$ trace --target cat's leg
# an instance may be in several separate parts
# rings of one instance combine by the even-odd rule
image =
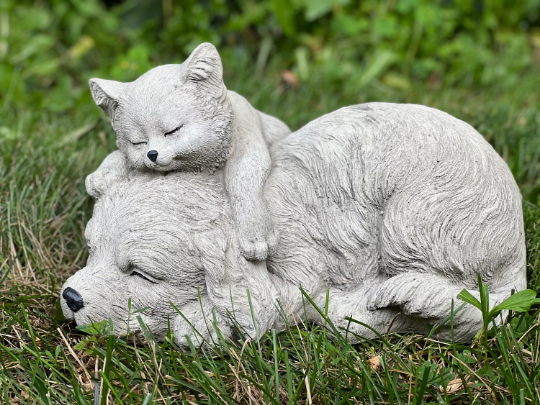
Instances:
[[[116,150],[106,157],[97,170],[86,177],[85,184],[87,192],[89,195],[96,199],[100,198],[101,196],[111,185],[125,177],[127,172],[126,159],[124,154],[118,150]]]
[[[225,185],[237,231],[240,252],[247,260],[264,261],[277,245],[278,235],[272,225],[272,221],[268,212],[263,194],[264,184],[270,171],[271,163],[269,152],[259,129],[253,126],[251,134],[242,134],[235,143],[234,152],[227,162],[225,169]]]

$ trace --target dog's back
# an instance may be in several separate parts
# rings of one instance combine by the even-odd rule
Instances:
[[[525,245],[520,193],[508,167],[487,142],[469,125],[443,112],[422,106],[379,103],[372,103],[344,108],[315,120],[278,143],[273,151],[274,166],[267,188],[270,204],[281,233],[281,245],[269,264],[273,270],[292,269],[281,276],[304,286],[309,283],[312,294],[331,285],[347,290],[388,279],[400,280],[396,287],[404,298],[422,291],[416,282],[420,278],[437,277],[429,283],[440,284],[439,278],[457,287],[449,293],[455,297],[461,288],[476,288],[478,272],[493,289],[509,294],[511,288],[518,290],[525,288]],[[380,304],[399,306],[405,303],[397,299]],[[392,296],[391,288],[385,291],[385,296]]]

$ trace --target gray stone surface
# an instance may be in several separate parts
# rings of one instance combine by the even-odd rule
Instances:
[[[114,182],[125,177],[128,171],[203,171],[212,172],[223,167],[223,180],[237,228],[241,252],[248,260],[263,261],[276,244],[278,236],[267,215],[262,192],[271,164],[268,146],[291,132],[284,123],[253,108],[246,99],[234,92],[227,90],[222,79],[222,62],[213,44],[205,43],[198,46],[183,64],[159,66],[149,71],[132,83],[124,83],[99,79],[90,79],[90,88],[95,102],[110,117],[112,126],[116,133],[118,150],[114,152],[106,159],[98,170],[87,178],[86,183],[88,193],[97,199]]]
[[[374,337],[373,331],[344,319],[350,316],[384,334],[392,324],[392,331],[423,333],[450,314],[451,302],[463,287],[476,295],[477,273],[490,285],[490,307],[498,304],[514,290],[526,288],[524,233],[520,192],[505,162],[471,126],[445,113],[424,106],[374,103],[344,108],[324,116],[277,142],[271,149],[272,167],[263,191],[268,215],[280,235],[278,245],[265,261],[249,261],[241,254],[242,227],[237,224],[239,213],[227,185],[227,166],[213,170],[161,172],[129,169],[101,190],[85,234],[91,251],[87,265],[63,285],[78,291],[85,305],[75,312],[62,300],[64,314],[81,324],[111,318],[118,333],[139,329],[136,321],[127,312],[128,299],[132,299],[132,311],[150,306],[141,316],[159,339],[167,329],[167,319],[174,319],[175,338],[180,345],[186,345],[186,334],[197,340],[187,321],[170,307],[171,302],[209,339],[205,320],[215,319],[226,335],[232,332],[226,315],[234,310],[239,323],[254,337],[268,329],[284,327],[275,304],[279,302],[287,316],[321,321],[315,311],[304,311],[300,286],[323,308],[327,290],[330,296],[329,315],[335,324],[367,337]],[[481,312],[467,304],[454,318],[455,339],[468,342],[481,327]],[[250,290],[258,331],[253,331],[246,288]],[[451,328],[443,326],[437,336],[448,339]],[[236,198],[252,198],[247,191]]]

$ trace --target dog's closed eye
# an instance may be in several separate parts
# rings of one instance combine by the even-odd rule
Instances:
[[[179,131],[183,126],[184,125],[181,125],[171,131],[165,133],[164,136],[172,135],[173,134]]]
[[[150,282],[151,283],[156,284],[156,282],[150,279],[144,275],[136,271],[133,271],[129,274],[132,276],[136,276]]]

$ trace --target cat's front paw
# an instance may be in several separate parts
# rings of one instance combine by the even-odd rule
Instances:
[[[256,231],[256,227],[254,226],[248,231],[240,232],[239,242],[241,254],[246,260],[255,261],[264,261],[276,250],[279,239],[279,235],[275,227],[270,227],[270,229]]]
[[[264,261],[268,257],[269,249],[267,242],[263,240],[254,240],[247,238],[240,238],[239,242],[240,246],[240,250],[242,255],[246,260],[255,261]]]

